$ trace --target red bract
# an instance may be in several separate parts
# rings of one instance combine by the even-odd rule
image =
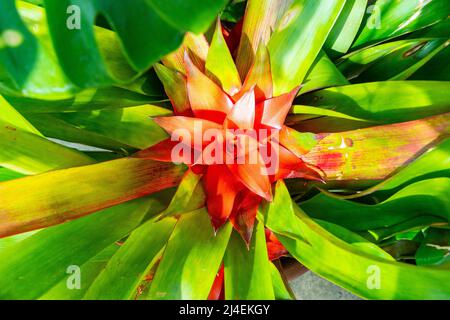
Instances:
[[[217,230],[229,219],[247,243],[250,241],[259,204],[263,200],[272,201],[272,191],[271,184],[278,180],[293,177],[322,180],[320,170],[305,163],[299,155],[298,150],[292,149],[286,134],[290,130],[283,125],[299,88],[278,96],[274,97],[268,50],[261,46],[257,52],[255,60],[242,84],[233,64],[223,68],[223,72],[235,75],[225,79],[222,74],[212,73],[207,62],[205,67],[194,63],[188,50],[184,50],[184,65],[185,75],[160,65],[156,69],[162,80],[166,79],[168,74],[173,73],[170,90],[166,90],[175,110],[175,116],[153,119],[172,137],[145,151],[147,157],[162,161],[182,162],[188,165],[194,173],[203,174],[202,180],[206,195],[206,204],[213,226]],[[216,33],[213,42],[223,41],[222,35]],[[231,58],[229,51],[225,58]],[[214,54],[218,51],[216,43]]]

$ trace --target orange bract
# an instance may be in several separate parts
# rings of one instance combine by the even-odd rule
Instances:
[[[173,103],[181,100],[172,94],[187,92],[188,101],[182,103],[184,107],[189,106],[190,110],[182,112],[192,117],[179,115],[154,119],[158,124],[170,134],[171,138],[143,152],[146,157],[164,161],[182,162],[188,165],[194,173],[203,174],[202,180],[206,195],[206,204],[213,226],[217,230],[229,219],[247,243],[250,241],[259,204],[263,200],[272,201],[272,191],[271,184],[278,180],[291,177],[321,180],[320,171],[305,163],[298,155],[297,150],[290,150],[288,145],[280,146],[279,137],[280,130],[287,131],[284,123],[299,87],[278,97],[273,97],[269,57],[266,48],[261,46],[257,52],[254,64],[250,69],[241,89],[231,97],[216,80],[224,77],[217,77],[217,65],[213,65],[216,75],[212,76],[200,70],[193,62],[188,51],[184,51],[185,82],[177,74],[177,81],[171,81],[172,88],[166,92]],[[184,153],[174,161],[173,152],[180,146]],[[237,68],[227,66],[227,72],[232,72]],[[215,53],[220,54],[222,48],[214,48]],[[180,140],[180,132],[189,135]],[[165,72],[164,82],[170,72]],[[175,112],[180,106],[174,105]],[[230,56],[229,52],[223,56]],[[220,25],[216,31],[221,30]]]

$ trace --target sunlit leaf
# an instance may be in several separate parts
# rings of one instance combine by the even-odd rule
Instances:
[[[255,233],[248,249],[237,232],[233,232],[224,258],[225,278],[225,296],[227,300],[241,300],[264,299],[274,299],[274,294],[272,285],[270,263],[268,259],[263,223],[257,222],[255,225]]]
[[[103,163],[55,171],[39,175],[1,183],[0,188],[1,199],[0,206],[0,236],[6,236],[57,224],[79,217],[174,186],[180,179],[184,169],[182,167],[169,164],[134,158],[124,158]],[[17,194],[28,194],[21,201],[17,201]],[[28,190],[35,190],[31,194]],[[34,186],[40,186],[36,190]]]
[[[193,213],[181,216],[175,228],[164,252],[162,260],[157,270],[151,285],[147,298],[152,299],[159,299],[163,300],[168,299],[205,299],[207,298],[217,272],[221,264],[222,260],[232,229],[230,224],[227,224],[215,235],[206,210],[200,210]],[[195,233],[195,237],[191,236]]]

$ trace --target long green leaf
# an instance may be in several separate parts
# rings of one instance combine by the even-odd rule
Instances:
[[[70,97],[77,88],[67,79],[59,66],[52,46],[49,40],[45,15],[42,8],[21,1],[5,0],[0,3],[0,32],[3,36],[0,47],[0,89],[1,93],[18,94],[34,97],[42,97],[63,98]],[[20,12],[20,16],[17,10],[16,3]]]
[[[423,28],[443,20],[447,17],[450,10],[450,5],[448,1],[444,0],[437,0],[425,1],[419,0],[401,1],[379,0],[368,10],[371,14],[365,22],[364,27],[352,47],[357,48],[389,39]]]
[[[91,213],[174,186],[179,182],[184,170],[182,166],[133,158],[125,158],[92,165],[55,171],[35,176],[0,183],[0,236],[2,237],[57,224]],[[17,197],[26,193],[27,197]]]
[[[426,232],[424,241],[418,249],[415,255],[417,265],[441,265],[450,270],[450,229],[445,229],[429,228]]]
[[[121,46],[132,70],[136,73],[143,72],[159,59],[177,48],[181,44],[184,31],[204,32],[215,16],[225,5],[225,1],[213,2],[208,3],[190,0],[185,1],[133,0],[127,2],[107,1],[100,1],[82,2],[74,0],[46,0],[45,5],[49,18],[49,27],[57,54],[66,73],[72,81],[82,87],[105,85],[130,80],[130,71],[124,73],[122,69],[118,72],[110,65],[106,65],[105,61],[111,61],[111,56],[120,61]],[[120,46],[107,50],[99,50],[94,32],[93,24],[96,16],[100,13],[105,16],[113,27],[120,39]],[[70,5],[77,5],[83,13],[80,17],[80,29],[65,28],[67,17],[59,12],[65,12]],[[151,41],[142,41],[143,37],[149,34],[153,35]],[[89,64],[80,63],[80,56],[89,59]],[[186,8],[192,13],[188,18],[185,13]]]
[[[292,4],[281,19],[276,28],[269,42],[268,47],[270,54],[274,86],[274,95],[276,96],[290,91],[302,83],[310,67],[314,62],[345,3],[345,0],[320,0],[314,1],[298,0],[294,0]]]
[[[233,232],[224,259],[225,297],[228,300],[275,299],[272,283],[270,264],[268,257],[266,245],[265,232],[263,223],[257,222],[255,228],[256,231],[248,249],[242,238],[237,232]]]
[[[276,300],[291,300],[295,299],[295,297],[287,286],[284,279],[283,278],[276,266],[272,263],[270,263],[271,274],[273,287],[274,295]]]
[[[210,26],[217,14],[219,12],[224,8],[227,3],[227,0],[208,1],[209,0],[182,0],[184,1],[176,0],[147,0],[148,3],[167,21],[177,29],[191,31],[195,33],[201,33],[207,30]]]
[[[411,75],[409,79],[414,80],[433,80],[450,81],[450,65],[444,62],[449,61],[450,57],[450,47],[447,47],[434,56],[430,61],[420,68],[412,75]]]
[[[172,218],[168,218],[158,222],[150,221],[133,231],[125,243],[113,257],[93,283],[84,297],[84,299],[132,299],[136,296],[140,280],[145,276],[145,272],[150,264],[158,257],[158,253],[162,250],[174,228],[176,220]]]
[[[331,281],[363,297],[373,299],[448,299],[450,290],[450,274],[447,270],[425,267],[421,267],[395,262],[376,253],[354,242],[355,237],[349,234],[342,240],[345,229],[340,228],[338,237],[326,230],[310,218],[297,207],[291,207],[294,211],[278,211],[279,206],[285,206],[289,196],[288,192],[283,183],[278,182],[275,194],[282,193],[279,199],[284,201],[275,201],[269,205],[275,209],[269,210],[269,214],[287,215],[285,219],[289,219],[291,224],[296,223],[301,229],[301,235],[307,242],[295,236],[291,237],[286,236],[285,224],[277,223],[276,216],[269,220],[268,227],[278,234],[279,239],[292,255],[308,268]]]
[[[332,88],[322,90],[302,96],[298,102],[301,104],[330,109],[358,118],[376,121],[382,123],[391,123],[418,119],[428,116],[444,113],[449,111],[449,107],[448,102],[450,98],[450,82],[428,81],[386,81],[382,82],[365,83]]]
[[[351,84],[342,74],[337,68],[336,66],[328,57],[323,51],[321,51],[315,61],[308,73],[301,89],[298,94],[303,94],[312,91],[329,87],[346,85]]]
[[[390,227],[412,219],[419,216],[428,216],[435,222],[448,222],[450,219],[450,205],[447,200],[447,195],[450,188],[450,178],[436,178],[413,183],[382,202],[375,205],[362,204],[350,201],[333,198],[324,194],[320,194],[307,201],[300,203],[300,207],[311,217],[332,222],[354,231],[364,231]]]
[[[81,284],[79,289],[75,289],[67,285],[69,274],[56,285],[39,297],[39,300],[80,300],[103,269],[111,258],[117,251],[119,247],[118,243],[113,243],[84,263],[80,266]]]
[[[20,129],[24,131],[32,133],[41,136],[41,133],[34,127],[18,112],[5,100],[3,96],[0,95],[0,121],[7,122]]]
[[[339,62],[338,67],[341,72],[354,83],[389,80],[404,80],[408,78],[440,52],[448,46],[448,39],[444,38],[421,38],[419,39],[411,39],[385,43],[365,49],[360,50],[343,57]]]
[[[6,96],[6,98],[21,114],[39,113],[55,113],[66,112],[87,111],[117,109],[148,104],[155,101],[159,101],[164,98],[161,95],[155,98],[146,96],[120,88],[114,87],[96,89],[87,89],[82,91],[67,99],[53,100],[33,99],[24,97]]]
[[[215,236],[207,211],[202,209],[193,213],[181,216],[168,243],[151,285],[147,298],[164,300],[169,299],[205,299],[207,298],[220,265],[228,243],[232,229],[229,223],[219,230]]]
[[[133,202],[114,207],[84,218],[43,230],[22,241],[0,253],[1,262],[0,269],[0,298],[5,299],[36,299],[45,293],[62,280],[66,281],[70,275],[66,272],[69,266],[81,266],[91,258],[116,241],[124,237],[141,222],[152,202],[147,199],[140,199]],[[83,285],[83,274],[81,274],[81,285]]]
[[[87,156],[75,150],[59,145],[33,133],[27,132],[9,123],[0,120],[0,165],[11,170],[24,174],[34,174],[56,169],[72,167],[71,166],[92,164],[94,161]],[[3,199],[1,195],[0,199]]]
[[[27,116],[37,127],[48,133],[52,133],[51,137],[66,140],[77,142],[84,142],[87,138],[83,136],[85,131],[89,136],[95,136],[93,143],[94,146],[110,145],[116,149],[120,149],[122,145],[129,148],[144,149],[164,140],[168,137],[165,131],[158,126],[151,118],[154,117],[172,115],[171,111],[160,107],[149,105],[110,110],[101,110],[86,112],[71,112],[67,113],[45,114],[41,120],[40,115],[33,115]],[[59,133],[61,126],[67,130]],[[46,123],[47,120],[51,122]]]
[[[347,0],[343,9],[335,25],[329,35],[324,46],[331,57],[335,57],[344,54],[348,51],[357,35],[359,29],[365,13],[366,13],[367,0]]]

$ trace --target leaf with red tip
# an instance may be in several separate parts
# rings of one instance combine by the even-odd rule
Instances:
[[[450,133],[450,113],[418,120],[382,126],[373,127],[351,131],[328,134],[321,134],[317,136],[325,137],[307,154],[302,158],[307,162],[323,170],[327,176],[327,180],[383,180],[398,169],[408,164],[426,151],[431,145]]]
[[[245,79],[243,86],[241,90],[237,95],[233,97],[235,100],[240,98],[243,94],[255,86],[255,92],[256,100],[259,101],[272,98],[273,90],[271,71],[269,52],[265,46],[260,45],[257,51],[255,61],[253,65],[250,69]]]
[[[251,129],[254,127],[255,119],[255,96],[254,92],[252,87],[252,89],[243,95],[235,104],[233,108],[229,114],[228,113],[227,119],[233,124],[235,129]]]
[[[223,90],[231,96],[237,93],[241,89],[242,83],[231,54],[222,33],[222,29],[220,19],[217,20],[216,28],[207,57],[205,69],[206,70],[206,74],[218,84],[222,86]]]
[[[204,112],[210,112],[222,114],[221,119],[221,123],[233,106],[232,101],[222,89],[197,68],[192,62],[188,54],[185,54],[185,63],[187,74],[187,82],[188,94],[192,110],[196,116],[204,116],[209,114]],[[212,119],[208,117],[207,120]]]
[[[228,219],[232,211],[236,195],[242,188],[242,186],[231,173],[229,169],[224,165],[213,165],[208,167],[207,171],[203,179],[203,183],[207,196],[207,208],[213,225],[216,230],[220,228]]]
[[[228,164],[228,167],[235,177],[241,181],[246,187],[256,194],[269,201],[272,199],[271,188],[269,177],[264,159],[257,150],[254,150],[244,155],[239,155],[234,164]]]
[[[249,246],[252,237],[255,220],[257,213],[257,211],[262,199],[247,189],[240,192],[236,198],[235,203],[235,207],[231,216],[230,215],[230,220],[234,227],[239,233],[247,244]]]
[[[262,111],[261,124],[274,128],[281,129],[290,110],[292,106],[292,103],[299,89],[299,86],[290,92],[274,98],[264,101],[261,106],[263,109]]]
[[[172,53],[161,59],[164,65],[181,73],[185,75],[186,71],[184,61],[184,55],[186,51],[188,52],[190,57],[195,65],[201,70],[204,71],[205,62],[207,57],[209,47],[208,43],[203,35],[196,35],[192,33],[188,32],[185,36],[182,46]]]
[[[164,66],[160,64],[155,64],[154,69],[158,77],[161,81],[164,87],[165,91],[171,102],[175,112],[178,115],[183,115],[188,116],[192,115],[188,95],[187,93],[186,80],[185,76],[178,72]]]

